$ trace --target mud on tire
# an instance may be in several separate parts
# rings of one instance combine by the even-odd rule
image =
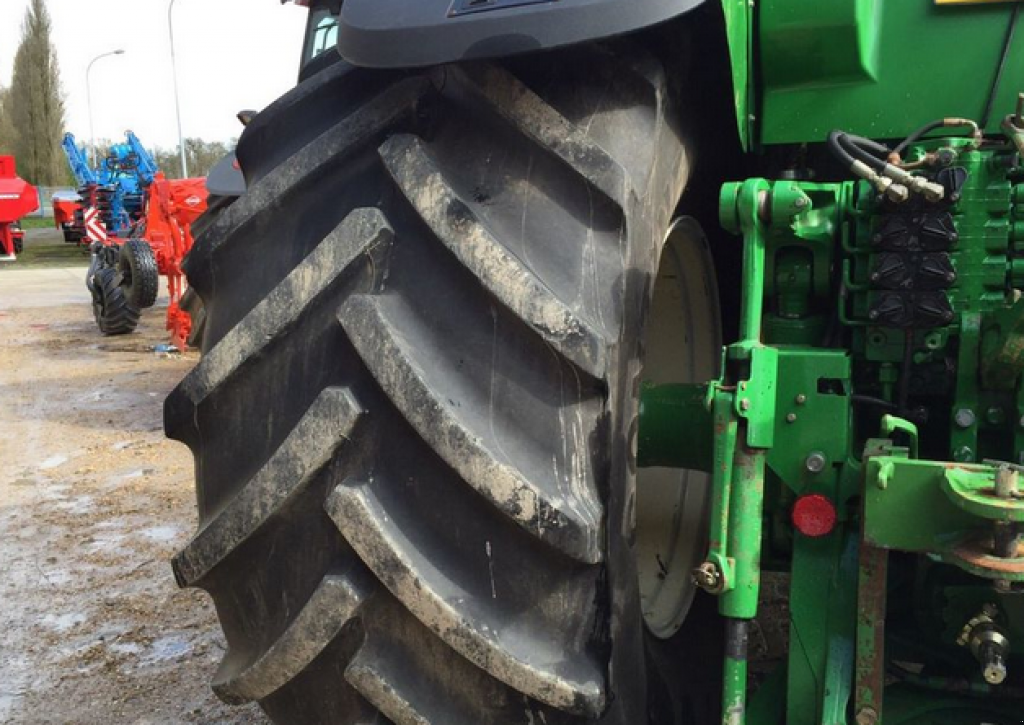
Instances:
[[[186,264],[190,283],[206,303],[204,359],[166,400],[167,434],[189,445],[195,457],[200,531],[173,561],[178,583],[207,590],[215,602],[229,646],[213,687],[228,702],[258,701],[275,722],[307,725],[376,722],[484,725],[647,722],[643,634],[632,544],[633,455],[644,317],[664,235],[689,169],[663,67],[653,57],[633,51],[589,48],[498,64],[455,65],[417,74],[360,70],[339,63],[305,81],[249,124],[237,150],[250,190],[203,232]]]

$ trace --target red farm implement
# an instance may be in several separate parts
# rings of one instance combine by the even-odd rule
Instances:
[[[154,305],[159,289],[159,276],[166,277],[170,300],[167,313],[167,328],[171,334],[171,342],[179,349],[184,349],[192,324],[191,317],[181,309],[180,302],[186,286],[180,264],[193,245],[191,226],[207,209],[207,194],[204,178],[168,180],[159,172],[147,188],[144,215],[132,228],[127,239],[106,235],[101,221],[86,222],[87,230],[94,227],[98,233],[88,232],[92,240],[93,261],[87,278],[97,323],[104,335],[128,334],[136,329],[141,310]]]
[[[23,233],[16,223],[24,216],[38,209],[39,205],[37,189],[16,175],[15,159],[10,156],[0,156],[0,261],[14,261],[21,250],[23,241]]]
[[[76,222],[76,214],[80,215],[82,211],[82,204],[78,194],[55,194],[52,200],[53,215],[55,227],[63,233],[66,242],[74,244],[88,244],[87,238],[83,236]]]

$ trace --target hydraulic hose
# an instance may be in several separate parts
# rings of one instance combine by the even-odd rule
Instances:
[[[842,163],[848,168],[854,167],[856,160],[841,141],[845,133],[838,130],[834,130],[829,133],[827,140],[827,145],[830,152]]]
[[[845,133],[841,133],[838,140],[841,146],[857,159],[867,164],[879,172],[885,171],[886,160],[891,152],[886,146],[862,137]]]
[[[893,149],[894,155],[901,155],[912,144],[916,142],[928,133],[939,128],[966,127],[971,129],[972,143],[973,148],[980,146],[983,134],[978,124],[970,119],[958,118],[945,118],[931,121],[913,132]]]

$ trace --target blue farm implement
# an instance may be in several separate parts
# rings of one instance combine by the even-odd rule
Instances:
[[[153,157],[132,131],[126,131],[126,143],[112,145],[95,169],[89,165],[84,149],[78,147],[72,134],[66,134],[63,144],[69,163],[79,185],[78,205],[55,202],[55,212],[68,240],[77,240],[89,246],[93,259],[86,279],[97,324],[102,333],[108,335],[128,334],[136,329],[142,309],[155,305],[159,289],[159,276],[167,277],[170,299],[166,322],[174,345],[183,348],[191,327],[191,318],[180,309],[179,301],[186,288],[180,266],[192,243],[190,226],[206,208],[206,191],[203,179],[167,180],[160,171]]]
[[[72,230],[81,241],[90,239],[84,224],[84,211],[90,208],[97,209],[107,235],[127,239],[133,226],[144,214],[146,190],[153,181],[158,170],[155,160],[132,131],[126,131],[126,142],[112,145],[103,159],[95,168],[90,166],[84,149],[78,146],[72,133],[65,134],[63,145],[70,167],[78,185],[81,207],[74,220],[65,230]]]

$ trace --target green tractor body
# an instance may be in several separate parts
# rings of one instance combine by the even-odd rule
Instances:
[[[202,363],[167,401],[167,432],[194,448],[200,482],[201,532],[174,562],[179,581],[212,592],[232,647],[214,686],[229,701],[258,700],[276,722],[424,725],[703,725],[1020,725],[1024,719],[1024,99],[1024,3],[934,0],[582,1],[581,26],[562,29],[573,0],[312,3],[301,86],[250,123],[237,151],[250,191],[200,238],[187,272],[211,312]],[[781,619],[788,646],[775,658],[755,655],[750,642]],[[765,611],[765,572],[789,591],[784,611]],[[266,253],[244,289],[219,271]],[[719,287],[722,326],[737,338],[719,352]],[[252,253],[233,251],[242,237],[255,240]],[[699,98],[717,93],[704,116]]]

